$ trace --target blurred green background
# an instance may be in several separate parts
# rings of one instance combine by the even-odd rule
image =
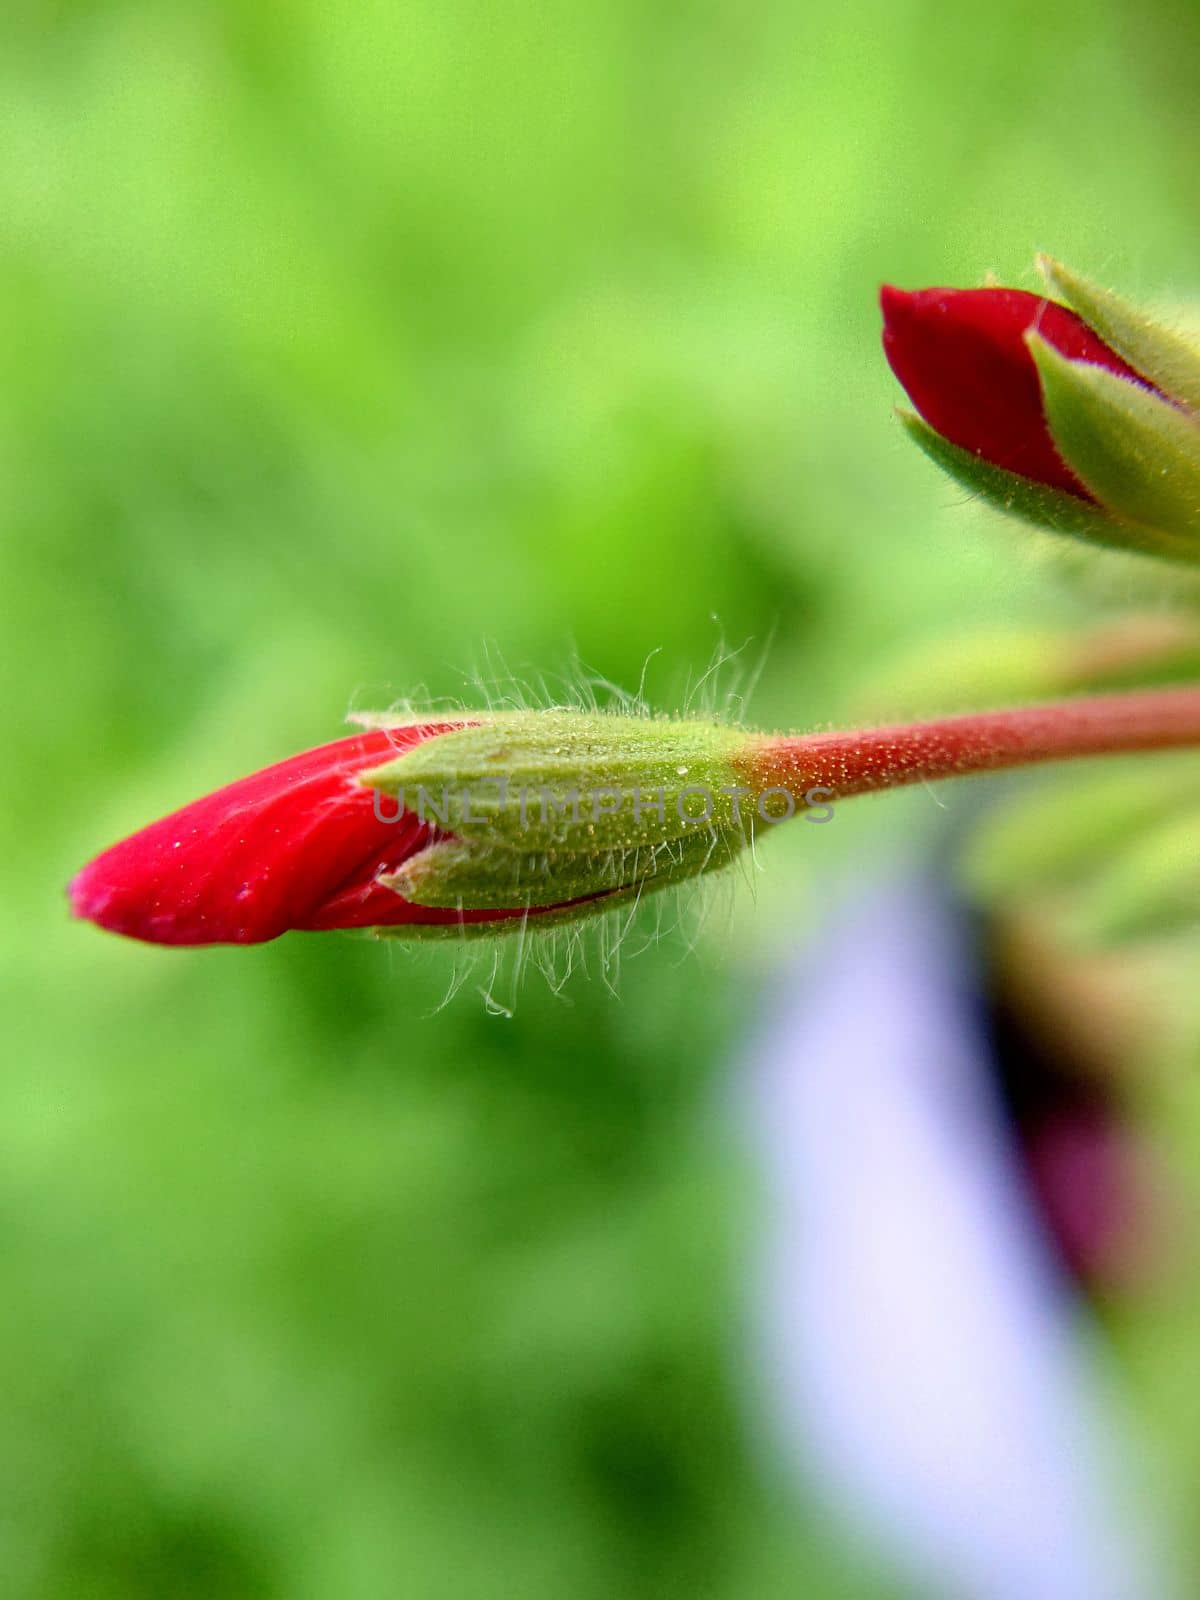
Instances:
[[[1054,627],[1081,614],[1046,543],[975,516],[899,436],[877,334],[877,283],[1032,282],[1032,252],[1043,247],[1133,292],[1183,293],[1200,282],[1200,20],[1192,4],[1062,0],[984,9],[912,0],[801,4],[329,0],[25,0],[0,21],[0,590],[4,612],[4,1067],[0,1079],[0,1583],[12,1597],[715,1597],[887,1594],[755,1454],[739,1399],[740,1280],[751,1201],[729,1082],[765,973],[812,931],[830,875],[944,819],[922,796],[867,803],[833,827],[774,839],[759,893],[718,898],[693,954],[675,937],[624,963],[614,994],[594,967],[555,997],[535,974],[507,1018],[486,1012],[487,966],[440,1012],[456,953],[309,935],[246,951],[163,952],[69,922],[61,885],[117,836],[231,777],[336,735],[345,712],[420,693],[471,696],[471,676],[595,673],[646,692],[675,706],[726,642],[765,667],[750,717],[783,727],[834,721],[884,687],[893,654],[998,618]],[[1127,1330],[1129,1385],[1183,1488],[1200,1456],[1200,1421],[1185,1339],[1200,1319],[1173,1305]]]

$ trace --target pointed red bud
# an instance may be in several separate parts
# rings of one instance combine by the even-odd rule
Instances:
[[[503,911],[468,912],[415,906],[380,881],[433,841],[436,828],[359,783],[361,773],[463,723],[404,725],[346,737],[275,764],[188,805],[107,849],[76,876],[68,890],[73,913],[109,930],[149,942],[171,945],[250,944],[270,940],[291,929],[336,929],[496,920]]]
[[[943,438],[997,467],[1090,501],[1094,498],[1065,463],[1056,448],[1046,421],[1037,366],[1025,340],[1031,330],[1068,359],[1088,362],[1140,383],[1146,382],[1075,313],[1062,305],[1025,291],[1004,288],[964,290],[937,288],[908,292],[886,285],[880,293],[884,320],[883,345],[889,363],[922,418]]]

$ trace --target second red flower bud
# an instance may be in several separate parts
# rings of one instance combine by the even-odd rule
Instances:
[[[881,290],[884,353],[919,414],[903,419],[918,442],[944,468],[991,503],[1042,525],[1111,546],[1192,561],[1200,559],[1200,346],[1054,263],[1040,263],[1055,299],[1012,288]]]

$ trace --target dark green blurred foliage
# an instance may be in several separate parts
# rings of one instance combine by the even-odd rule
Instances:
[[[706,669],[719,639],[773,641],[752,715],[798,727],[842,716],[895,650],[990,618],[1053,628],[1082,614],[1033,536],[970,516],[894,428],[873,300],[878,280],[974,282],[985,269],[1022,284],[1037,246],[1138,293],[1200,279],[1200,117],[1188,7],[1056,0],[984,13],[913,0],[841,5],[470,4],[28,0],[0,22],[0,580],[4,617],[4,1062],[1,1079],[0,1568],[11,1596],[371,1597],[881,1595],[755,1457],[739,1407],[739,1292],[751,1207],[722,1066],[746,1034],[761,973],[811,925],[826,872],[942,822],[919,794],[772,843],[758,904],[717,911],[694,957],[674,938],[624,965],[617,999],[594,974],[554,998],[535,975],[510,1019],[487,1015],[475,977],[436,1015],[456,954],[301,935],[260,951],[189,954],[128,946],[67,921],[60,886],[112,838],[222,781],[335,734],[344,711],[416,692],[462,694],[463,672],[559,672],[573,657],[631,689],[655,649],[649,692],[668,704]],[[1183,1311],[1130,1337],[1148,1404],[1184,1481],[1200,1455],[1200,1420],[1173,1329],[1196,1330]]]

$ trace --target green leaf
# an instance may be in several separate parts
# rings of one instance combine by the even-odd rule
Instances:
[[[1133,940],[1165,936],[1200,929],[1200,813],[1193,811],[1172,817],[1147,834],[1131,837],[1125,849],[1109,861],[1069,914],[1068,927],[1073,938],[1088,945],[1109,946]]]
[[[1193,541],[1183,541],[1156,528],[1113,516],[1092,502],[997,467],[947,441],[915,414],[900,410],[900,420],[912,438],[933,461],[975,495],[1002,512],[1089,544],[1176,560],[1200,561],[1200,551]]]
[[[966,845],[961,866],[971,891],[988,904],[1009,904],[1042,894],[1056,895],[1095,879],[1106,865],[1146,833],[1172,821],[1181,811],[1193,817],[1200,802],[1200,757],[1189,752],[1108,764],[1088,773],[1077,771],[1014,793],[976,828]]]
[[[1062,457],[1102,506],[1120,519],[1158,530],[1170,544],[1173,537],[1181,559],[1200,559],[1200,425],[1158,394],[1093,364],[1067,359],[1034,332],[1025,337],[1041,376],[1044,408],[1051,434]]]
[[[889,653],[863,685],[864,720],[906,720],[1098,690],[1200,682],[1200,628],[1193,617],[1167,611],[1133,612],[1089,630],[1037,627],[1002,621],[947,629],[904,650]]]
[[[1159,324],[1112,292],[1096,286],[1049,257],[1039,256],[1038,265],[1051,291],[1070,306],[1094,331],[1135,369],[1167,395],[1200,412],[1200,345]]]

